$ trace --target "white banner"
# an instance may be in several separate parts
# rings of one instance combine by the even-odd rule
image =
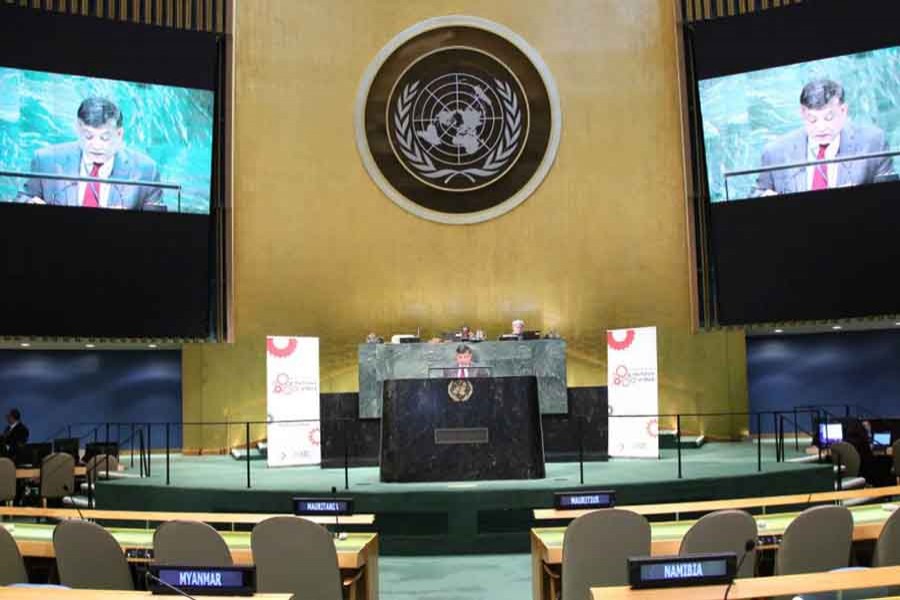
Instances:
[[[267,347],[267,403],[268,467],[317,464],[321,463],[319,392],[319,338],[300,337],[268,336],[266,341]],[[301,420],[309,421],[290,423],[274,423],[271,421]]]
[[[625,457],[658,457],[658,420],[655,416],[624,418],[628,415],[657,415],[658,411],[657,331],[655,326],[631,329],[607,330],[607,341],[609,424],[608,447],[610,456]]]

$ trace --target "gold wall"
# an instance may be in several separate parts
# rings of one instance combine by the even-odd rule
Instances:
[[[662,411],[747,410],[744,335],[736,332],[692,333],[688,223],[684,190],[674,0],[432,0],[416,2],[405,0],[238,0],[235,15],[236,109],[234,140],[235,344],[189,346],[184,353],[184,420],[262,419],[265,415],[265,338],[267,334],[320,336],[322,391],[356,390],[356,346],[371,329],[382,335],[413,331],[434,332],[466,323],[499,335],[514,317],[523,317],[531,328],[557,328],[569,342],[569,385],[605,384],[605,329],[656,324],[659,328]],[[512,213],[479,225],[454,226],[431,223],[404,212],[379,191],[363,168],[354,143],[353,108],[360,77],[374,55],[395,34],[420,20],[446,14],[468,14],[495,20],[520,34],[539,51],[555,76],[561,97],[564,124],[557,162],[540,188]],[[242,440],[241,427],[225,432],[187,430],[184,446],[211,448]],[[727,435],[745,428],[744,420],[715,419],[700,423],[686,420],[684,426]]]

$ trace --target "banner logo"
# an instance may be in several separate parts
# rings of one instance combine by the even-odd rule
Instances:
[[[543,180],[555,158],[561,126],[558,92],[548,68],[535,50],[517,34],[496,23],[473,17],[439,17],[414,25],[390,41],[369,66],[359,87],[355,118],[357,145],[365,167],[375,182],[396,204],[426,219],[453,224],[475,223],[501,215],[525,200]]]

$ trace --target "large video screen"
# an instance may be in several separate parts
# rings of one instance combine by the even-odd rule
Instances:
[[[209,214],[211,186],[214,92],[207,90],[29,70],[0,66],[0,201],[76,207],[197,213]]]
[[[699,89],[710,200],[717,202],[857,186],[898,180],[892,152],[900,152],[900,46],[701,80]]]
[[[900,68],[900,3],[893,0],[820,0],[690,24],[685,27],[686,68],[689,78],[688,110],[691,128],[693,186],[696,192],[701,322],[716,325],[757,324],[900,314],[900,280],[889,275],[900,261],[900,180]]]
[[[80,338],[157,338],[218,339],[221,335],[221,218],[223,107],[221,89],[225,64],[223,38],[211,32],[186,31],[34,9],[0,2],[0,290],[0,335],[70,340]]]

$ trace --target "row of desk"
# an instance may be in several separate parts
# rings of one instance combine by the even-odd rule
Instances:
[[[192,520],[219,524],[224,523],[232,525],[232,531],[220,531],[236,564],[253,564],[249,531],[233,531],[235,524],[254,524],[277,515],[269,514],[165,512],[82,510],[80,515],[89,519],[112,521],[136,521],[143,525],[134,527],[106,527],[127,554],[129,550],[152,550],[154,529],[150,528],[151,523],[173,520]],[[344,572],[361,573],[359,598],[374,600],[378,597],[378,535],[371,532],[347,533],[346,539],[335,539],[339,567]],[[11,533],[23,557],[55,558],[52,536],[55,524],[6,522],[1,525]],[[58,519],[79,518],[78,511],[67,509],[47,509],[12,507],[0,507],[0,516]],[[371,525],[374,521],[374,515],[353,515],[340,518],[342,525]],[[313,521],[322,524],[334,524],[334,518],[308,517]],[[129,557],[129,562],[147,562],[148,559]]]
[[[681,514],[703,513],[729,509],[762,509],[779,506],[810,505],[839,500],[886,497],[900,494],[900,485],[887,488],[872,488],[863,490],[728,500],[619,507],[646,515]],[[547,599],[549,588],[545,566],[558,571],[562,563],[565,527],[540,527],[530,530],[533,600]],[[894,507],[881,504],[850,507],[854,522],[853,541],[877,540],[885,522],[892,513]],[[651,523],[651,554],[656,555],[673,555],[678,553],[682,539],[687,531],[696,521],[692,519],[677,520]],[[756,516],[759,537],[764,543],[758,545],[758,549],[777,548],[777,541],[800,511],[791,512],[761,514]],[[548,509],[535,510],[536,519],[571,519],[591,511],[556,511]],[[621,590],[616,597],[633,597]],[[759,578],[760,582],[774,578]],[[646,594],[634,597],[650,597]],[[672,596],[686,598],[695,596]]]

